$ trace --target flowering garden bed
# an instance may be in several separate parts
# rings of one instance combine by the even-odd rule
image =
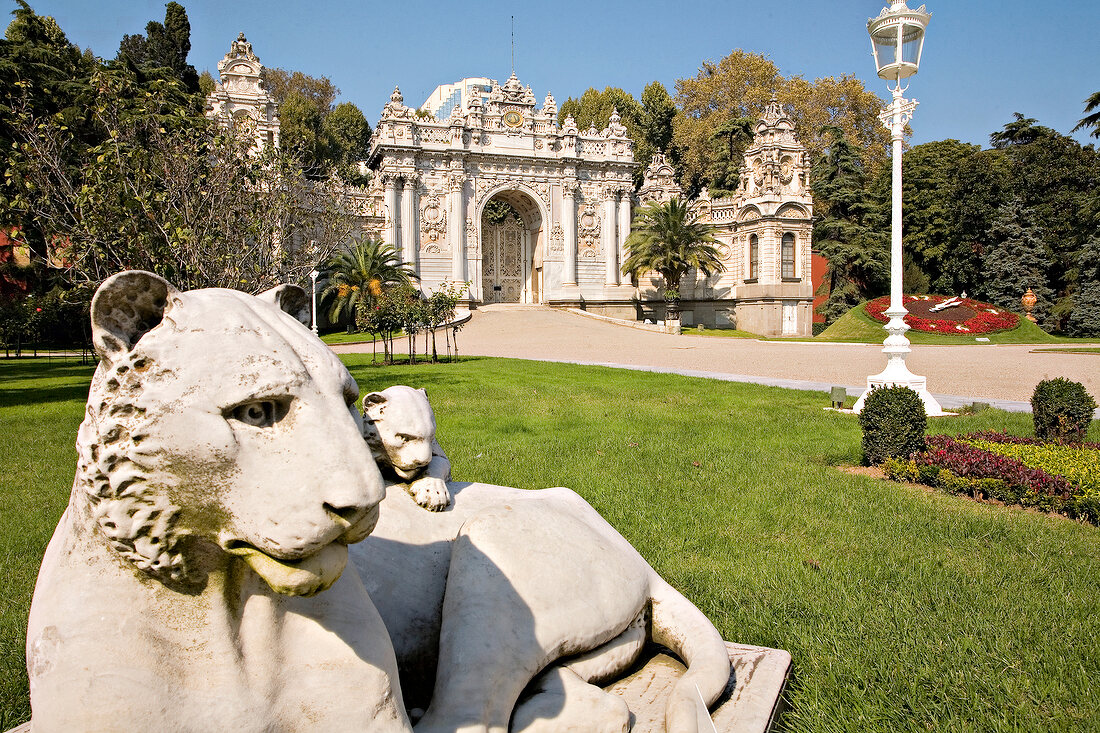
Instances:
[[[923,483],[952,493],[969,495],[976,499],[994,500],[1063,514],[1100,525],[1100,444],[1075,445],[1050,443],[993,432],[980,432],[956,437],[934,436],[927,437],[927,449],[906,459],[890,459],[882,466],[886,475],[895,480]]]
[[[986,334],[1015,328],[1019,323],[1019,315],[990,304],[967,298],[958,298],[958,305],[934,312],[930,309],[948,300],[950,296],[926,295],[914,296],[904,295],[902,304],[909,312],[903,320],[912,330],[933,333]],[[889,296],[883,296],[866,304],[865,311],[872,319],[885,324],[889,319],[885,312],[889,307]]]

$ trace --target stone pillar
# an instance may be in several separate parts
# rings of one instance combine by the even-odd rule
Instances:
[[[464,282],[468,279],[466,273],[467,266],[466,233],[466,227],[465,177],[461,175],[453,175],[449,181],[450,203],[449,236],[452,253],[451,279],[456,283]]]
[[[621,275],[621,265],[626,257],[626,250],[625,243],[630,233],[631,223],[631,197],[629,191],[620,191],[618,194],[621,198],[618,205],[618,245],[620,273]],[[631,284],[629,276],[624,276],[622,284],[627,285]]]
[[[418,237],[415,220],[416,202],[416,177],[411,175],[404,178],[404,185],[401,197],[401,239],[402,261],[412,266],[413,270],[419,274],[417,263]]]
[[[563,241],[563,267],[562,284],[572,286],[577,285],[577,229],[576,222],[575,183],[569,181],[563,188],[563,198],[562,223],[564,240]]]
[[[616,211],[617,207],[617,193],[609,189],[605,191],[604,212],[602,227],[604,249],[606,260],[606,285],[610,286],[619,285],[619,275],[618,264],[619,260]]]
[[[386,174],[383,179],[384,193],[384,202],[387,219],[384,235],[384,242],[398,253],[397,226],[398,219],[396,181],[392,175]]]

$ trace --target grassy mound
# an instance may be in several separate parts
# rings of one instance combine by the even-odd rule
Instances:
[[[990,341],[977,341],[973,334],[942,334],[919,332],[911,330],[905,334],[911,343],[923,345],[954,345],[987,343],[996,344],[1039,344],[1073,342],[1077,340],[1051,335],[1022,317],[1018,326],[1009,330],[980,335]],[[883,325],[869,316],[865,309],[866,303],[862,303],[847,312],[816,337],[814,341],[881,343],[886,336]]]

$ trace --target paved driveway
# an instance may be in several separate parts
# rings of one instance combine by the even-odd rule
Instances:
[[[571,313],[534,306],[488,306],[475,311],[458,336],[461,354],[613,365],[811,389],[827,389],[829,385],[847,386],[856,394],[865,387],[867,375],[880,372],[887,362],[880,345],[765,341],[691,335],[673,336],[610,324]],[[971,346],[914,346],[906,362],[914,373],[927,377],[930,392],[944,399],[944,407],[976,400],[1027,403],[1038,380],[1060,376],[1083,383],[1092,395],[1100,398],[1100,355],[1040,352],[1027,345],[979,345]],[[338,351],[370,351],[370,345],[333,347]]]

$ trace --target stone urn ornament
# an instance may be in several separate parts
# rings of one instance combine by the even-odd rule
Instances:
[[[1026,293],[1021,298],[1021,303],[1025,310],[1025,317],[1033,323],[1037,323],[1036,318],[1032,315],[1032,311],[1037,301],[1037,297],[1029,286]]]

